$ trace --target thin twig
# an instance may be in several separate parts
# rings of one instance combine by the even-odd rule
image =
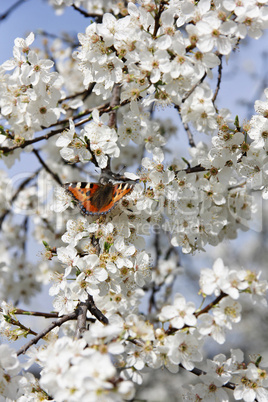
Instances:
[[[18,145],[15,145],[11,147],[0,147],[0,151],[1,151],[4,153],[8,153],[13,151],[19,148],[23,149],[24,148],[37,142],[41,141],[45,139],[48,139],[52,137],[57,134],[61,133],[64,129],[65,128],[59,128],[61,129],[54,130],[49,133],[43,135],[39,137],[34,138],[30,140],[25,140],[22,144]]]
[[[158,268],[159,260],[161,254],[160,247],[160,238],[159,233],[156,232],[155,234],[154,243],[154,247],[156,255],[155,260],[155,265],[154,269],[156,269]],[[152,311],[153,306],[156,310],[155,294],[162,288],[160,286],[156,286],[155,282],[153,282],[152,285],[152,290],[151,295],[149,301],[149,305],[148,309],[149,315]]]
[[[160,21],[161,15],[165,9],[165,4],[167,4],[168,3],[164,0],[161,0],[158,11],[155,16],[154,21],[155,19],[154,30],[152,37],[155,38],[156,38],[157,33],[159,28],[160,28]]]
[[[101,311],[97,308],[95,304],[92,296],[90,295],[88,295],[88,302],[87,300],[88,305],[88,309],[94,317],[95,317],[101,322],[106,325],[110,322],[108,320]]]
[[[208,374],[206,372],[202,370],[195,367],[194,369],[189,372],[191,372],[196,375],[199,376]],[[231,382],[228,382],[225,384],[221,386],[232,390],[234,390],[236,388],[236,384],[235,384]],[[184,369],[185,369],[183,365],[181,364],[179,364],[180,367]]]
[[[14,309],[16,310],[12,311],[12,314],[18,315],[35,316],[47,318],[58,318],[58,313],[48,313],[42,312],[30,311],[22,309]],[[2,310],[0,307],[0,311],[2,312]]]
[[[58,320],[54,321],[47,327],[38,334],[30,341],[23,346],[18,350],[17,355],[18,356],[25,353],[31,346],[35,344],[52,330],[57,327],[59,327],[64,323],[68,321],[73,320],[77,317],[77,313],[76,311],[57,319]]]
[[[84,17],[89,18],[89,17],[91,18],[95,18],[96,22],[101,22],[102,20],[102,15],[95,13],[89,13],[73,4],[72,7],[77,11],[83,15]]]
[[[193,167],[189,167],[183,170],[188,174],[189,173],[194,173],[203,172],[207,170],[209,170],[203,167],[199,164],[199,165]]]
[[[212,99],[213,104],[215,103],[217,96],[219,92],[221,82],[222,78],[222,55],[217,56],[220,58],[220,63],[218,67],[218,75],[216,89],[214,95]]]
[[[228,295],[223,292],[221,292],[221,293],[215,300],[208,304],[208,305],[198,312],[194,314],[197,318],[198,317],[203,314],[207,313],[210,309],[219,303],[223,298],[227,296]]]
[[[41,164],[44,168],[52,177],[61,187],[62,183],[58,175],[59,174],[54,173],[47,165],[41,157],[38,150],[34,149],[33,148],[33,153],[34,153]]]
[[[28,0],[19,0],[15,3],[8,9],[2,14],[0,16],[0,21],[3,20],[8,17],[9,14],[22,4],[26,2]]]
[[[117,84],[115,84],[113,89],[112,96],[110,104],[110,106],[112,109],[109,115],[109,117],[108,126],[111,128],[116,128],[117,125],[116,120],[117,109],[114,107],[117,106],[120,104],[120,86]]]
[[[27,184],[31,181],[39,174],[41,169],[39,168],[29,177],[22,182],[18,188],[16,192],[12,197],[11,199],[11,203],[13,203],[17,198],[20,192],[21,191],[22,191]]]
[[[38,29],[36,32],[36,34],[42,36],[54,39],[59,39],[63,42],[67,43],[73,48],[74,48],[80,45],[78,41],[74,42],[75,38],[70,40],[66,34],[66,37],[57,35],[52,33],[50,33],[41,29]]]
[[[77,11],[85,17],[89,18],[88,17],[90,16],[89,13],[88,13],[84,10],[83,10],[75,5],[73,3],[72,7],[75,8],[73,9]],[[101,16],[97,14],[96,14],[96,16]]]
[[[195,147],[196,146],[194,141],[192,132],[191,132],[188,124],[187,123],[183,123],[184,128],[187,134],[189,142],[189,144],[191,147]]]
[[[194,91],[204,80],[206,78],[207,74],[205,73],[199,81],[193,86],[191,90],[187,92],[187,93],[184,97],[183,99],[182,97],[182,103],[184,103]]]
[[[29,182],[33,180],[39,173],[41,169],[39,169],[36,171],[29,177],[22,182],[15,193],[12,197],[10,201],[10,204],[12,204],[17,198],[19,194]],[[0,229],[1,229],[3,222],[7,215],[11,212],[11,208],[9,208],[4,211],[0,217]]]
[[[71,95],[67,96],[66,97],[59,100],[60,105],[61,104],[71,99],[75,99],[79,97],[80,96],[82,97],[83,101],[91,94],[95,84],[94,83],[89,85],[88,89],[81,91]],[[81,113],[79,116],[81,117]]]
[[[80,304],[77,309],[73,312],[69,314],[63,316],[54,321],[46,328],[38,334],[30,341],[18,350],[17,355],[23,354],[34,344],[35,344],[42,338],[52,330],[57,327],[59,327],[64,323],[71,320],[77,319],[79,314],[81,315],[80,322],[81,328],[79,328],[79,335],[81,334],[80,329],[85,328],[84,315],[86,311],[83,307],[85,305],[87,309],[91,312],[91,314],[104,324],[108,324],[108,320],[97,307],[96,307],[92,296],[88,294],[88,299],[86,303],[82,304],[82,309],[80,309]]]
[[[78,307],[77,310],[77,322],[76,329],[74,337],[74,339],[78,339],[82,337],[83,333],[87,330],[86,321],[87,323],[87,312],[89,308],[90,303],[88,299],[86,302],[81,302]]]
[[[18,148],[22,149],[37,142],[50,138],[57,134],[61,133],[66,127],[69,123],[69,119],[65,119],[58,122],[51,126],[50,128],[59,125],[65,126],[52,131],[39,137],[34,138],[30,140],[25,140],[21,145],[15,145],[11,147],[0,147],[0,152],[7,153],[11,152]],[[82,116],[90,114],[89,117],[82,120],[75,124],[75,127],[78,127],[93,119],[92,118],[91,114],[94,109],[99,110],[100,115],[111,112],[113,109],[109,104],[105,104],[94,108],[88,109],[88,110],[78,115],[73,117],[73,121],[74,121],[82,117]],[[120,105],[113,107],[116,109],[125,105],[129,103],[129,100],[124,100]]]
[[[11,317],[12,316],[7,316],[6,321],[7,322],[12,325],[17,326],[23,330],[25,332],[23,333],[30,334],[36,336],[37,336],[37,333],[29,328],[23,325],[20,321],[16,319]]]
[[[110,103],[111,111],[109,117],[108,126],[111,128],[116,128],[117,125],[116,120],[117,111],[117,107],[120,103],[120,86],[116,84],[114,84],[112,95]],[[108,155],[108,158],[106,170],[111,170],[111,159]]]
[[[187,168],[175,171],[175,174],[178,174],[180,172],[186,172],[187,174],[194,173],[203,172],[207,170],[209,170],[201,166],[201,164],[198,165],[194,166],[195,167],[188,166]]]
[[[206,313],[212,308],[218,304],[221,300],[222,299],[228,295],[222,292],[221,293],[215,300],[210,303],[200,311],[194,313],[194,314],[196,317],[197,318],[201,315]],[[169,335],[171,335],[177,332],[178,330],[177,328],[171,327],[167,329],[166,333]],[[191,327],[188,325],[184,325],[184,326],[182,329]]]
[[[29,218],[30,217],[26,216],[21,226],[21,227],[24,231],[24,235],[22,237],[23,241],[22,242],[22,246],[21,248],[24,254],[26,254],[26,251],[27,239],[28,241],[27,236],[29,220]]]
[[[189,144],[191,147],[195,147],[196,146],[193,138],[193,135],[190,129],[188,124],[186,123],[182,123],[187,134],[189,142]],[[177,105],[175,105],[175,109],[177,110],[180,117],[181,121],[183,121],[181,114],[181,110],[179,106]]]

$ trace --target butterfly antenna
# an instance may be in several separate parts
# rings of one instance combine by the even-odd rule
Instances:
[[[127,169],[126,168],[126,165],[123,165],[121,169],[120,169],[118,173],[119,175],[122,171],[123,170]]]

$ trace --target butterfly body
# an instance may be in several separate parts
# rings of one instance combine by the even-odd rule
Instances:
[[[63,185],[65,189],[73,198],[77,202],[82,214],[87,215],[99,215],[108,213],[124,196],[130,193],[133,189],[134,185],[129,183],[121,183],[115,184],[109,183],[105,184],[97,183],[80,182],[76,183],[67,183]]]

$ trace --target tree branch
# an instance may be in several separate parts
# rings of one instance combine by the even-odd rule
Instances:
[[[106,325],[109,323],[108,319],[104,316],[102,312],[97,308],[95,304],[92,296],[90,295],[88,295],[88,298],[87,303],[88,309],[94,317],[95,317],[101,322]]]
[[[18,350],[17,355],[24,354],[32,345],[36,343],[47,334],[56,327],[60,327],[64,323],[70,320],[78,319],[76,333],[75,335],[77,339],[81,337],[82,333],[86,330],[86,314],[88,309],[93,316],[97,318],[101,322],[106,325],[108,324],[108,320],[98,308],[96,307],[92,296],[88,294],[88,299],[85,303],[81,302],[75,311],[69,314],[63,316],[54,321],[46,328],[38,334],[30,341]]]
[[[175,174],[177,174],[182,171],[186,172],[187,174],[194,173],[203,172],[209,170],[201,166],[201,164],[197,165],[193,167],[192,168],[189,163],[188,165],[189,166],[185,169],[180,170],[176,171],[175,170]]]
[[[65,129],[67,124],[69,123],[69,119],[65,119],[57,122],[52,126],[54,127],[58,125],[64,125],[64,126],[56,130],[51,131],[51,132],[38,137],[34,138],[30,140],[25,140],[21,145],[15,145],[11,147],[0,147],[0,152],[4,153],[8,153],[20,148],[22,149],[37,142],[50,138],[57,134],[61,133]],[[105,104],[97,107],[89,109],[83,113],[73,117],[73,121],[74,121],[82,117],[82,116],[90,114],[90,116],[82,120],[75,124],[75,127],[78,127],[93,119],[92,118],[91,114],[94,109],[99,110],[100,115],[111,112],[113,109],[117,109],[129,103],[129,100],[125,100],[119,105],[113,107],[109,104]]]
[[[196,375],[198,376],[205,375],[208,373],[204,371],[195,367],[194,369],[189,372],[191,372]],[[225,384],[221,386],[232,390],[234,390],[236,388],[236,384],[232,382],[228,382]],[[186,370],[182,364],[179,364],[180,367]]]
[[[31,346],[35,344],[42,338],[52,330],[57,327],[59,327],[64,323],[70,320],[74,320],[77,316],[77,312],[75,311],[58,319],[54,321],[46,328],[38,334],[30,341],[23,346],[18,350],[17,355],[18,356],[25,353]]]
[[[94,84],[90,84],[88,88],[88,89],[78,92],[72,95],[66,96],[66,97],[59,100],[60,105],[61,104],[71,99],[75,99],[81,96],[84,101],[90,94],[91,94],[94,87]]]
[[[11,6],[10,7],[10,8],[6,10],[3,14],[0,15],[0,21],[1,21],[7,18],[9,14],[22,4],[26,2],[28,0],[19,0]]]
[[[73,4],[72,7],[77,11],[83,15],[84,17],[89,18],[95,18],[97,22],[101,22],[102,20],[102,15],[94,13],[89,13]]]
[[[41,157],[38,150],[34,149],[33,148],[33,153],[34,153],[41,164],[44,168],[52,177],[61,187],[62,183],[58,175],[59,174],[54,173],[47,165]]]
[[[15,193],[12,197],[10,201],[10,204],[12,204],[17,198],[19,194],[29,182],[33,180],[39,173],[41,169],[38,169],[37,171],[33,173],[30,177],[24,180],[20,185]],[[4,211],[0,217],[0,229],[1,229],[3,222],[6,217],[11,211],[11,209],[9,208]]]
[[[47,318],[58,318],[58,313],[49,313],[41,312],[29,311],[21,309],[14,309],[14,311],[12,311],[12,314],[18,315],[35,316]],[[2,312],[3,311],[0,307],[0,311]]]
[[[155,294],[162,288],[160,286],[156,286],[155,282],[153,282],[152,285],[152,290],[151,295],[149,299],[149,305],[148,310],[149,314],[151,314],[153,306],[156,310]],[[155,265],[154,269],[157,269],[159,263],[159,259],[161,254],[160,245],[159,233],[155,233],[154,243],[154,247],[156,255],[155,260]]]
[[[203,314],[208,312],[211,308],[218,304],[223,298],[227,296],[228,295],[222,292],[221,293],[215,300],[210,303],[204,308],[198,312],[194,314],[197,318],[198,317]]]
[[[194,313],[195,317],[197,318],[201,315],[206,313],[212,308],[217,305],[220,301],[222,299],[228,295],[222,292],[221,293],[214,301],[213,301],[206,306],[206,307],[199,311]],[[166,333],[169,335],[171,335],[175,333],[181,329],[173,328],[175,327],[171,327],[167,329]],[[189,325],[184,325],[182,329],[191,327]]]
[[[112,96],[110,104],[110,107],[111,109],[108,124],[109,127],[112,128],[116,128],[117,124],[116,120],[117,108],[120,103],[120,86],[116,84],[115,84],[113,88]],[[111,159],[108,155],[108,159],[107,166],[105,169],[106,172],[110,172],[111,170]]]
[[[203,82],[207,75],[206,72],[197,83],[193,86],[191,90],[188,91],[186,95],[182,98],[182,103],[184,103],[199,85]]]
[[[111,109],[112,109],[110,113],[108,125],[111,128],[116,128],[117,125],[116,120],[117,108],[114,108],[119,105],[120,105],[120,86],[117,84],[115,84],[113,89],[112,96],[110,104]]]
[[[182,123],[183,125],[185,130],[187,134],[189,142],[189,144],[191,147],[195,147],[196,146],[194,141],[192,132],[191,132],[188,124],[183,122]],[[178,105],[175,105],[175,109],[177,109],[179,115],[182,122],[182,120],[182,118],[180,108]]]
[[[77,38],[73,38],[72,40],[71,36],[63,35],[62,36],[45,31],[41,29],[39,29],[36,31],[36,35],[38,35],[49,38],[54,39],[59,39],[63,42],[67,43],[69,45],[73,48],[79,46],[79,41],[78,43]],[[73,41],[76,40],[76,42]],[[61,102],[61,101],[62,100],[58,101]]]
[[[165,9],[165,4],[167,4],[168,3],[164,0],[161,0],[158,11],[156,14],[155,19],[154,31],[152,36],[154,37],[152,38],[156,38],[157,32],[160,27],[160,21],[161,15]]]
[[[212,99],[213,105],[215,102],[220,89],[220,87],[222,76],[222,55],[218,55],[218,56],[220,59],[220,65],[218,67],[218,75],[216,89],[214,95]]]
[[[4,315],[6,322],[15,326],[17,326],[22,329],[25,333],[24,336],[26,336],[26,334],[37,335],[37,333],[29,328],[25,326],[18,320],[8,315]]]
[[[0,152],[7,153],[11,152],[19,148],[23,149],[27,147],[28,146],[40,141],[45,140],[43,139],[48,139],[52,137],[57,134],[61,133],[64,129],[64,127],[61,128],[56,130],[51,131],[51,132],[38,137],[34,138],[30,140],[25,140],[22,144],[18,145],[15,145],[11,147],[0,147]],[[64,122],[60,122],[61,125]]]
[[[191,147],[195,147],[196,146],[194,141],[192,132],[191,132],[188,124],[187,123],[183,123],[184,128],[187,134],[189,142],[189,144]]]
[[[81,302],[78,307],[77,310],[77,322],[76,331],[74,337],[74,339],[78,339],[82,337],[83,333],[85,332],[87,328],[86,324],[87,318],[87,312],[89,309],[90,304],[89,299],[85,302]]]

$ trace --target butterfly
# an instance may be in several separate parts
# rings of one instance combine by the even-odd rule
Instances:
[[[114,208],[115,206],[125,195],[129,194],[133,190],[134,184],[126,183],[113,184],[111,183],[104,184],[98,183],[79,182],[77,183],[65,183],[63,187],[73,198],[77,202],[82,214],[87,215],[97,215],[106,214]]]

